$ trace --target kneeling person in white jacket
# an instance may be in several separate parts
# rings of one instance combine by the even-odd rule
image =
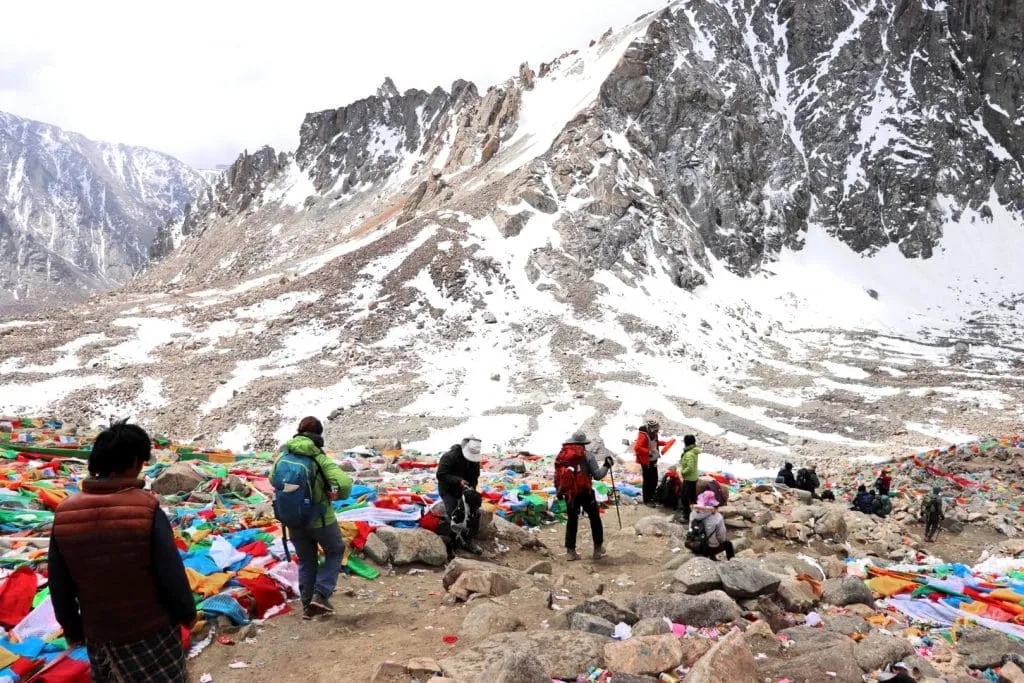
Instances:
[[[718,505],[718,501],[713,491],[709,490],[699,495],[696,504],[692,507],[691,520],[691,525],[698,520],[703,523],[707,540],[706,546],[694,552],[714,560],[724,549],[727,559],[732,559],[735,554],[733,545],[727,538],[727,531],[724,518],[716,509]]]

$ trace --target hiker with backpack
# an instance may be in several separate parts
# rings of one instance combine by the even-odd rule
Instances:
[[[299,589],[304,619],[335,612],[329,599],[335,590],[345,548],[331,500],[349,498],[353,481],[324,453],[323,426],[317,418],[309,416],[301,419],[296,435],[286,443],[271,470],[270,481],[275,490],[274,511],[284,528],[285,552],[290,539],[298,558]],[[323,550],[324,562],[318,565],[318,548]]]
[[[717,511],[718,501],[712,491],[706,491],[699,496],[697,501],[692,507],[692,515],[684,544],[689,549],[695,554],[715,560],[721,552],[725,551],[727,560],[731,560],[735,555],[734,545],[728,539],[724,517]]]
[[[852,504],[852,510],[859,511],[865,514],[872,514],[874,505],[874,496],[873,492],[869,492],[864,484],[858,485],[857,493]]]
[[[449,554],[460,548],[479,556],[484,551],[475,541],[479,531],[479,512],[482,500],[476,489],[480,474],[480,464],[482,457],[481,440],[473,436],[462,439],[459,444],[455,444],[439,459],[436,474],[439,494],[444,502],[446,513],[451,530],[449,541]]]
[[[796,488],[796,483],[793,471],[793,464],[789,462],[785,462],[783,468],[778,473],[775,482],[777,484],[782,484],[792,488]]]
[[[892,479],[888,468],[881,469],[881,471],[874,484],[874,487],[877,494],[882,495],[888,495],[890,491],[892,483]]]
[[[892,510],[892,504],[890,496],[887,494],[879,494],[874,497],[872,503],[872,513],[882,518],[888,517]]]
[[[696,439],[693,434],[684,435],[684,451],[681,457],[679,471],[683,479],[682,500],[682,505],[684,521],[689,519],[692,505],[696,503],[698,497],[697,486],[699,477],[698,464],[698,458],[701,452],[700,448],[696,444]]]
[[[807,467],[798,469],[795,481],[797,489],[804,490],[811,493],[812,498],[817,497],[816,490],[820,485],[820,481],[816,473],[816,466],[812,464]]]
[[[941,486],[937,484],[933,486],[931,494],[926,497],[922,502],[921,509],[921,517],[925,524],[925,541],[929,542],[933,541],[939,529],[940,524],[944,517],[943,504],[941,494]]]
[[[584,432],[577,430],[562,446],[555,460],[555,487],[557,496],[565,500],[567,515],[565,538],[567,561],[575,561],[581,559],[576,549],[577,542],[578,519],[581,511],[586,513],[589,519],[594,547],[593,559],[598,560],[606,555],[603,545],[603,526],[592,481],[604,479],[614,463],[610,455],[604,459],[603,466],[599,466],[595,454],[586,447],[590,442]]]
[[[657,504],[657,489],[659,484],[657,463],[661,453],[660,448],[669,445],[668,441],[659,440],[660,423],[656,420],[649,419],[639,428],[637,437],[633,445],[636,462],[641,465],[642,479],[642,496],[644,505],[653,506]]]

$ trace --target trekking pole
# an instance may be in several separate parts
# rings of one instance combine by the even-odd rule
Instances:
[[[619,508],[618,493],[615,483],[613,470],[609,467],[609,475],[611,476],[612,488],[612,493],[613,501],[615,506],[619,529],[622,529],[621,517]]]

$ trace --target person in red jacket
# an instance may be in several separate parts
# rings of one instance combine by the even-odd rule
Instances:
[[[669,442],[659,440],[660,424],[655,420],[651,419],[646,421],[644,425],[639,428],[638,435],[633,445],[636,462],[641,465],[642,475],[642,495],[644,504],[650,506],[657,506],[656,493],[659,479],[657,464],[660,453],[659,447],[664,446]]]

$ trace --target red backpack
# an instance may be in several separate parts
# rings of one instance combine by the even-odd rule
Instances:
[[[592,480],[586,463],[587,457],[585,446],[579,444],[564,444],[555,460],[555,469],[554,482],[557,493],[570,500],[580,494],[592,489]]]

